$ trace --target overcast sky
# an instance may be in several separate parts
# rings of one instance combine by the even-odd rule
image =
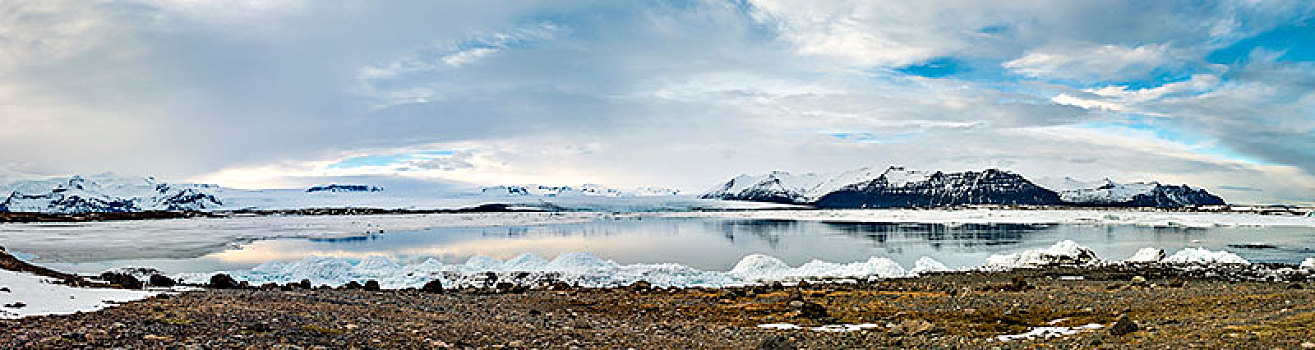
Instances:
[[[329,178],[390,176],[478,184],[531,183],[675,186],[696,192],[740,173],[830,171],[893,165],[948,171],[1005,168],[1036,178],[1151,180],[1202,186],[1235,202],[1311,202],[1315,192],[1315,2],[1195,1],[636,1],[108,1],[0,1],[0,172],[10,177],[110,171],[247,188],[302,186]]]

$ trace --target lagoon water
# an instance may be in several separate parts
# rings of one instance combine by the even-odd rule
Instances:
[[[30,248],[18,252],[28,260],[59,269],[87,273],[122,267],[153,267],[169,273],[204,272],[247,269],[268,261],[295,261],[311,256],[350,258],[384,256],[406,264],[434,257],[445,263],[461,263],[475,255],[504,259],[530,252],[549,259],[567,252],[587,252],[625,264],[668,262],[679,263],[703,270],[726,271],[747,254],[767,254],[794,266],[816,259],[834,262],[862,261],[874,256],[889,258],[909,268],[920,257],[929,256],[953,268],[981,266],[989,255],[1015,252],[1048,246],[1060,240],[1074,240],[1109,260],[1123,260],[1142,247],[1160,247],[1170,253],[1188,246],[1231,251],[1253,262],[1299,263],[1304,258],[1315,257],[1315,227],[1253,227],[1163,228],[1135,226],[982,224],[962,225],[924,224],[844,223],[766,220],[696,219],[615,219],[582,223],[494,227],[452,227],[381,233],[349,238],[287,238],[258,240],[188,256],[161,258],[149,253],[152,246],[167,245],[171,242],[141,242],[140,251],[119,251],[112,254],[84,255],[59,254],[58,244],[19,244]],[[51,237],[85,248],[94,249],[97,237]],[[8,245],[7,236],[0,235],[0,245]]]

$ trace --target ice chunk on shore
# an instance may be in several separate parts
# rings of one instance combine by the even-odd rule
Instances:
[[[951,271],[952,270],[940,262],[932,258],[923,256],[915,262],[914,268],[909,271],[912,274],[923,274],[925,273]]]
[[[297,282],[305,278],[313,284],[341,285],[353,281],[377,280],[384,288],[417,287],[435,279],[452,286],[472,285],[477,286],[487,285],[487,272],[498,275],[497,281],[508,281],[520,284],[531,284],[550,281],[561,281],[594,287],[619,286],[642,280],[658,286],[703,286],[714,287],[778,281],[833,277],[864,278],[892,278],[912,276],[901,265],[887,258],[873,257],[865,261],[846,263],[837,263],[815,260],[794,268],[774,257],[757,254],[746,256],[729,271],[704,271],[676,263],[622,264],[587,253],[565,253],[549,261],[533,254],[523,254],[504,261],[487,256],[474,256],[462,264],[447,265],[433,259],[416,264],[400,264],[386,257],[373,256],[360,259],[346,258],[312,257],[290,263],[268,262],[250,270],[226,272],[235,278],[255,284]],[[935,260],[924,258],[917,263],[919,271],[942,271],[950,269]],[[176,277],[192,282],[204,282],[211,274],[181,274]]]
[[[1309,270],[1315,270],[1315,258],[1306,258],[1300,265],[1301,268]]]
[[[1159,248],[1147,247],[1139,250],[1130,257],[1124,260],[1126,262],[1145,263],[1150,262],[1158,262],[1164,259],[1166,255],[1165,251]]]
[[[776,258],[764,255],[756,254],[744,257],[728,274],[744,279],[748,281],[774,281],[800,279],[814,277],[881,277],[885,278],[904,277],[908,275],[904,268],[892,260],[885,258],[873,257],[866,261],[842,264],[815,260],[793,269],[782,261]]]
[[[1098,256],[1089,248],[1082,246],[1071,240],[1065,240],[1056,243],[1048,248],[1028,250],[1021,253],[992,255],[988,257],[986,266],[990,268],[1021,268],[1054,265],[1078,265],[1087,264],[1099,261]]]
[[[760,276],[765,276],[775,274],[779,274],[781,270],[782,272],[791,268],[783,261],[774,257],[760,254],[754,254],[743,257],[730,271],[731,274],[748,278],[757,278]]]
[[[1233,253],[1225,251],[1213,251],[1202,248],[1185,248],[1164,259],[1163,262],[1170,263],[1193,264],[1235,264],[1250,265],[1249,261]]]
[[[144,299],[159,294],[159,292],[115,289],[80,288],[51,283],[51,279],[24,273],[5,270],[0,270],[0,287],[8,288],[8,292],[0,291],[0,319],[15,319],[30,316],[68,314],[95,311],[121,303]]]

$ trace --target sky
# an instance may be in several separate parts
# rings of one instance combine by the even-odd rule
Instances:
[[[868,166],[954,171],[1002,168],[1036,179],[1154,181],[1203,187],[1233,202],[1308,203],[1315,201],[1315,1],[782,1],[778,0],[576,1],[135,0],[131,1],[0,0],[0,176],[6,178],[109,171],[246,188],[297,187],[334,179],[400,179],[439,184],[602,184],[612,186],[668,186],[698,192],[741,173],[839,171]]]

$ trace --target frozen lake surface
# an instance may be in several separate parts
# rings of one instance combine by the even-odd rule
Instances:
[[[153,267],[169,273],[196,273],[250,269],[268,261],[293,262],[312,257],[331,257],[352,260],[380,257],[402,264],[416,264],[432,259],[445,264],[463,264],[475,257],[507,260],[529,253],[548,259],[575,252],[585,252],[620,264],[675,263],[705,271],[729,271],[746,256],[760,254],[774,257],[794,267],[815,260],[843,263],[860,262],[874,257],[887,258],[907,268],[923,257],[930,257],[952,268],[981,266],[991,254],[1005,254],[1046,247],[1067,239],[1090,248],[1105,260],[1124,260],[1143,247],[1159,247],[1171,253],[1190,246],[1232,252],[1252,262],[1299,263],[1315,254],[1315,226],[1254,226],[1164,227],[1121,224],[1043,223],[872,223],[839,221],[701,217],[691,218],[613,215],[598,213],[565,214],[474,214],[470,216],[384,217],[250,218],[73,224],[0,225],[0,244],[38,264],[87,274],[120,267]]]

